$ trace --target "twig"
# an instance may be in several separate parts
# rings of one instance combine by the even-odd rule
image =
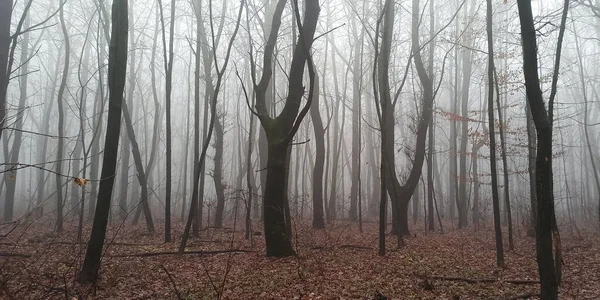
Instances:
[[[161,265],[161,268],[164,270],[168,277],[179,300],[183,299],[179,291],[178,290],[176,283],[175,283],[173,278],[169,271],[168,271],[164,265]]]

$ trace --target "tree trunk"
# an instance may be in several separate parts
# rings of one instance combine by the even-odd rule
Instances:
[[[112,30],[109,54],[109,62],[108,81],[110,92],[107,129],[104,151],[104,156],[99,194],[99,199],[95,214],[92,230],[84,261],[78,280],[83,283],[95,283],[98,278],[98,274],[110,208],[117,159],[121,117],[121,106],[126,78],[128,22],[128,5],[127,0],[114,0],[112,8]]]
[[[313,193],[312,197],[313,211],[313,219],[312,224],[313,228],[321,229],[325,227],[323,208],[323,181],[325,157],[325,133],[319,110],[319,80],[317,74],[315,74],[315,92],[313,98],[313,102],[311,105],[310,112],[313,125],[316,149],[315,160],[315,165],[313,171],[312,185]]]
[[[467,186],[469,182],[467,178],[467,148],[469,137],[468,127],[469,115],[468,109],[469,99],[469,94],[472,72],[472,48],[474,34],[470,25],[467,25],[465,37],[465,46],[462,50],[462,69],[463,75],[462,79],[461,102],[461,131],[460,154],[459,160],[460,174],[458,181],[459,191],[459,196],[456,200],[459,220],[458,225],[458,229],[465,228],[468,224],[468,201]],[[474,18],[476,2],[471,0],[471,7],[468,18]],[[465,12],[467,11],[465,6]]]
[[[174,53],[173,53],[175,13],[175,1],[171,0],[171,16],[169,30],[168,56],[167,53],[167,47],[165,30],[166,30],[164,19],[163,9],[161,0],[157,2],[159,6],[162,29],[163,55],[166,79],[165,89],[166,97],[165,95],[166,131],[166,165],[165,208],[165,242],[167,243],[171,241],[171,205],[172,183],[172,147],[171,124],[171,95],[172,85],[173,59]]]
[[[535,230],[537,222],[537,212],[538,208],[537,205],[538,203],[537,199],[536,184],[536,155],[537,141],[536,137],[535,126],[533,120],[529,103],[527,103],[525,107],[526,111],[526,121],[528,141],[528,171],[529,175],[530,205],[530,211],[529,222],[530,226],[527,231],[527,235],[531,237],[535,237]]]
[[[149,196],[148,189],[147,178],[142,161],[136,137],[130,112],[127,103],[123,101],[123,114],[126,126],[126,130],[131,147],[131,150],[133,155],[137,173],[137,177],[141,188],[140,203],[144,213],[147,227],[149,233],[153,234],[155,230],[150,207],[147,200]]]
[[[434,191],[433,172],[433,159],[434,147],[433,124],[433,117],[430,122],[430,129],[428,135],[428,144],[427,167],[427,171],[428,203],[428,217],[427,215],[428,223],[428,231],[435,231],[434,208],[434,202],[433,195]]]
[[[215,36],[211,35],[213,38],[213,54],[215,66],[218,71],[216,81],[213,92],[210,96],[211,108],[211,115],[206,137],[203,142],[202,151],[198,157],[198,161],[194,166],[194,184],[200,180],[200,172],[205,164],[206,156],[214,128],[215,122],[217,118],[216,106],[224,73],[227,69],[232,47],[240,25],[241,16],[244,6],[240,6],[234,31],[228,43],[223,65],[220,68],[216,59],[216,45],[214,41]],[[194,188],[192,196],[192,202],[182,237],[178,252],[183,253],[186,247],[192,223],[195,218],[195,214],[198,213],[196,205],[198,200],[198,189]],[[194,2],[197,22],[200,22],[199,14],[200,10],[197,2]],[[197,55],[196,60],[196,66],[199,67],[199,58]],[[196,110],[195,117],[198,122],[198,110]],[[199,93],[196,93],[196,99],[199,100]],[[199,106],[199,101],[196,101],[196,108]],[[196,138],[200,134],[196,129]],[[196,46],[200,47],[199,41]],[[195,90],[198,91],[198,85]],[[199,47],[196,51],[198,55],[198,51]],[[198,73],[199,68],[196,68]],[[197,222],[196,224],[202,224]],[[212,6],[211,13],[212,15]]]
[[[504,256],[500,218],[500,212],[498,192],[497,173],[496,163],[497,163],[495,151],[496,151],[494,112],[493,108],[494,88],[494,54],[492,26],[492,7],[491,0],[487,0],[487,13],[486,22],[487,26],[488,64],[488,118],[490,145],[490,161],[491,179],[493,203],[494,224],[495,230],[496,251],[497,265],[500,267],[504,267]]]
[[[509,177],[508,163],[507,160],[506,147],[504,133],[504,124],[500,102],[500,91],[497,80],[495,80],[496,89],[497,95],[496,100],[498,113],[499,131],[500,134],[501,154],[503,166],[504,192],[505,208],[508,226],[509,250],[514,250],[512,219],[510,200]]]
[[[291,242],[292,237],[287,235],[285,215],[284,211],[285,209],[285,191],[286,163],[287,149],[288,145],[280,145],[269,143],[269,159],[267,167],[267,177],[264,201],[264,221],[265,241],[267,245],[267,256],[282,257],[296,254],[292,247]]]
[[[291,244],[291,237],[286,234],[284,213],[286,196],[286,163],[288,159],[288,148],[304,117],[308,113],[314,93],[315,83],[315,72],[310,52],[318,19],[319,9],[318,0],[306,0],[303,26],[297,19],[300,38],[295,47],[290,69],[288,93],[283,110],[276,118],[271,118],[268,113],[265,98],[266,88],[271,80],[272,70],[272,57],[281,23],[281,17],[286,1],[280,0],[277,4],[273,17],[273,27],[268,37],[264,50],[263,63],[263,73],[258,85],[254,81],[256,97],[256,112],[266,133],[269,146],[269,152],[264,200],[264,225],[267,256],[283,257],[295,254]],[[302,81],[306,65],[309,68],[310,86],[307,103],[300,112],[300,104],[304,90]],[[296,19],[300,17],[299,8],[295,7]],[[252,66],[254,74],[256,66]]]
[[[360,179],[360,159],[361,151],[360,138],[361,134],[360,129],[361,92],[362,74],[361,61],[362,53],[361,49],[362,44],[362,40],[358,35],[355,21],[352,17],[352,29],[354,40],[355,40],[354,49],[355,56],[353,64],[352,97],[352,159],[351,188],[351,193],[350,216],[351,220],[355,220],[357,217],[357,212],[360,208],[357,209],[358,204]]]
[[[4,7],[0,12],[0,139],[2,136],[3,130],[5,126],[6,112],[6,102],[8,85],[9,83],[11,70],[9,70],[9,50],[11,42],[11,35],[10,30],[13,6],[13,0],[2,0],[2,6]]]
[[[5,153],[10,155],[9,163],[18,163],[22,140],[22,130],[25,111],[25,107],[27,100],[27,94],[28,74],[29,70],[28,66],[29,44],[29,39],[30,33],[26,32],[23,36],[23,40],[21,42],[21,50],[20,63],[22,64],[19,71],[19,101],[17,110],[20,115],[13,126],[17,129],[14,134],[13,141],[10,153]],[[9,222],[13,221],[13,214],[17,181],[17,171],[15,170],[3,175],[6,186],[4,213],[3,222]],[[25,16],[24,26],[28,29],[30,21],[30,16]],[[4,126],[2,121],[0,122],[0,126]],[[0,111],[5,108],[0,107]],[[7,165],[7,169],[11,168]],[[12,9],[6,9],[10,11]]]
[[[65,46],[65,59],[62,77],[57,98],[58,116],[58,136],[60,137],[64,137],[64,132],[65,128],[64,123],[64,111],[63,107],[65,99],[64,98],[68,77],[69,68],[70,42],[67,29],[64,18],[64,7],[65,1],[63,1],[60,8],[59,15]],[[63,226],[63,193],[62,176],[64,176],[62,171],[64,151],[64,138],[59,138],[58,142],[56,160],[56,184],[57,190],[56,201],[57,207],[56,218],[56,230],[58,233],[62,232]]]

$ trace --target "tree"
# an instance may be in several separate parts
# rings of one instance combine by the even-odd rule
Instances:
[[[552,129],[554,102],[556,94],[563,39],[566,25],[566,20],[569,7],[569,1],[565,0],[562,15],[557,44],[550,98],[546,109],[543,97],[538,73],[537,42],[536,32],[530,0],[518,0],[518,7],[522,41],[523,57],[523,70],[525,79],[526,95],[531,111],[537,135],[536,180],[537,214],[536,233],[536,254],[541,285],[541,299],[558,299],[558,286],[560,282],[560,248],[557,248],[556,257],[553,256],[553,238],[560,246],[560,237],[556,221],[554,207],[552,160]],[[488,0],[488,7],[491,5]]]
[[[112,29],[110,42],[108,67],[109,105],[101,180],[98,197],[91,234],[82,268],[79,275],[79,281],[83,283],[93,283],[97,282],[108,219],[117,161],[121,119],[121,107],[126,78],[128,42],[128,0],[114,0],[112,7]]]
[[[312,184],[313,196],[312,194],[313,202],[313,219],[312,224],[313,228],[321,229],[325,228],[323,208],[323,175],[325,159],[325,131],[319,111],[319,81],[318,76],[315,72],[315,83],[313,99],[310,109],[310,113],[313,125],[316,149],[315,162],[313,170],[313,180]]]
[[[58,136],[63,137],[64,135],[65,127],[64,123],[65,119],[63,106],[65,101],[64,97],[69,73],[70,41],[64,17],[64,7],[66,0],[61,2],[59,17],[65,45],[65,51],[64,56],[65,58],[62,77],[58,92],[57,101],[58,115]],[[57,207],[56,216],[56,231],[60,233],[63,228],[63,190],[62,177],[64,176],[62,173],[64,150],[64,138],[59,138],[58,142],[56,158],[56,189],[57,187],[56,200]]]
[[[29,53],[30,33],[26,31],[23,35],[20,60],[21,63],[19,76],[19,102],[17,111],[21,114],[24,114],[26,102],[28,97],[27,91],[29,67]],[[6,185],[6,190],[4,212],[4,221],[9,222],[13,220],[13,211],[15,199],[15,194],[17,183],[17,170],[10,171],[10,176],[4,176],[4,180]],[[13,143],[10,152],[10,158],[9,162],[18,164],[22,141],[23,117],[18,117],[15,126],[16,130],[13,139]],[[29,28],[30,18],[27,14],[22,17],[25,18],[24,26]],[[1,121],[0,126],[4,126]]]
[[[161,0],[158,1],[160,13],[160,17],[162,28],[162,38],[164,63],[166,78],[166,97],[165,101],[166,115],[166,187],[165,210],[165,242],[171,242],[171,200],[172,178],[172,162],[171,111],[171,96],[172,84],[173,60],[174,52],[173,54],[175,13],[175,0],[171,0],[171,15],[169,37],[168,52],[167,56],[167,48],[164,17],[162,4]]]
[[[239,28],[244,5],[241,2],[237,18],[236,25],[228,44],[223,64],[221,67],[218,66],[214,27],[212,21],[212,2],[209,0],[209,12],[211,17],[210,21],[211,27],[212,55],[217,73],[217,79],[210,99],[211,103],[211,116],[206,138],[204,139],[202,150],[198,157],[198,161],[194,164],[194,185],[200,180],[200,172],[203,168],[206,158],[207,150],[211,139],[215,124],[216,114],[216,106],[223,78],[229,62],[232,47]],[[194,187],[192,194],[191,205],[181,242],[178,250],[179,254],[184,252],[187,242],[192,223],[195,218],[195,214],[199,212],[197,211],[198,199],[198,189]],[[199,122],[198,112],[196,109],[195,116],[195,120]],[[196,57],[196,66],[199,67],[199,57]],[[200,100],[198,95],[195,100]],[[197,130],[196,137],[200,134]],[[197,67],[196,73],[200,71]],[[200,127],[196,124],[196,128]],[[206,80],[211,80],[207,78]]]
[[[487,79],[488,87],[487,93],[488,99],[488,111],[490,159],[491,181],[492,188],[493,210],[494,219],[497,265],[504,268],[504,256],[501,225],[500,222],[500,212],[498,190],[496,161],[496,153],[495,130],[493,105],[494,93],[494,53],[492,23],[492,7],[491,0],[487,0],[486,21],[488,53],[488,75]]]
[[[462,48],[462,69],[463,75],[462,82],[461,105],[461,125],[460,154],[459,163],[460,171],[458,181],[459,192],[456,202],[459,220],[458,224],[458,228],[465,228],[468,224],[468,204],[467,186],[468,182],[467,177],[467,148],[469,137],[468,138],[469,118],[468,114],[469,94],[472,74],[473,58],[472,50],[474,38],[474,34],[472,22],[468,21],[465,30],[465,47]],[[470,11],[469,15],[474,18],[476,2],[471,0],[470,7]],[[465,12],[468,10],[465,7]]]
[[[9,52],[11,41],[10,29],[12,16],[13,0],[2,0],[1,5],[3,8],[0,12],[0,137],[2,137],[2,133],[4,129],[7,114],[6,111],[6,102],[7,92],[10,76]]]
[[[253,83],[256,97],[256,110],[251,109],[257,116],[266,134],[268,145],[268,158],[263,202],[264,208],[264,225],[267,256],[281,257],[295,255],[291,242],[292,237],[286,234],[286,217],[284,213],[286,196],[286,165],[289,158],[288,148],[304,117],[308,112],[313,99],[315,75],[310,52],[320,10],[318,0],[306,0],[305,5],[304,22],[300,23],[300,14],[295,1],[294,4],[300,38],[295,46],[289,73],[288,93],[283,109],[277,117],[270,117],[266,105],[266,95],[272,72],[273,54],[281,22],[281,16],[287,0],[279,0],[273,15],[272,27],[265,46],[263,60],[263,74],[257,83],[255,63],[251,63]],[[300,112],[300,107],[304,88],[302,82],[306,65],[308,67],[310,82],[307,103]]]

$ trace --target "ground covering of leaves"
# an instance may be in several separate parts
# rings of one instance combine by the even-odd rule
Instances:
[[[18,228],[5,237],[0,238],[0,298],[5,299],[302,299],[385,299],[376,297],[383,295],[389,299],[505,299],[526,293],[539,293],[539,283],[507,284],[507,280],[538,280],[534,240],[518,230],[515,235],[515,250],[509,250],[506,242],[506,269],[496,267],[495,245],[492,228],[470,229],[425,234],[421,227],[412,228],[412,236],[405,239],[405,245],[398,249],[396,237],[387,235],[387,253],[384,258],[377,255],[377,223],[365,223],[363,234],[358,231],[357,223],[339,222],[323,230],[312,230],[308,224],[297,224],[294,234],[298,256],[278,259],[265,257],[264,236],[255,236],[252,241],[244,240],[243,226],[230,224],[221,229],[210,228],[201,232],[200,238],[192,238],[186,251],[242,250],[247,251],[216,254],[159,255],[143,257],[129,256],[143,253],[176,252],[179,240],[163,244],[162,227],[153,236],[146,234],[143,226],[111,226],[107,236],[110,246],[106,249],[102,263],[100,279],[96,286],[78,284],[75,279],[85,251],[85,244],[75,244],[75,224],[69,225],[65,233],[59,236],[53,235],[50,225],[35,224]],[[564,264],[563,281],[560,291],[560,299],[600,299],[600,237],[591,231],[578,234],[563,233],[562,242]],[[471,282],[436,279],[436,276],[476,279],[496,279],[496,282]],[[174,227],[174,238],[182,233],[182,224]],[[89,227],[83,235],[89,237]]]

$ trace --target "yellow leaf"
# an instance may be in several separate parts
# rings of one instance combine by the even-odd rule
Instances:
[[[90,180],[79,177],[76,177],[74,180],[75,184],[76,184],[82,187],[85,187],[89,181]]]

